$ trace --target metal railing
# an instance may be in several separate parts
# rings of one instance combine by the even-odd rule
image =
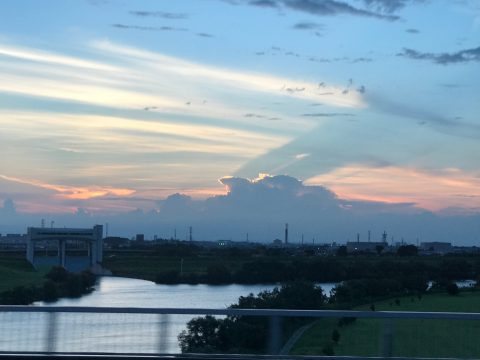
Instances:
[[[267,349],[270,354],[277,354],[285,340],[281,335],[282,318],[309,318],[313,320],[337,318],[374,319],[382,322],[379,338],[371,341],[380,341],[378,356],[387,357],[394,356],[393,347],[395,335],[394,321],[418,320],[427,321],[433,320],[452,321],[480,321],[480,313],[442,312],[373,311],[322,310],[233,309],[177,308],[136,308],[114,307],[70,307],[0,306],[0,353],[7,354],[17,353],[30,354],[136,354],[158,355],[179,352],[177,337],[179,332],[185,328],[185,324],[193,316],[211,315],[221,317],[230,316],[269,317],[268,344]],[[473,357],[480,358],[480,345],[477,353],[475,349]],[[444,330],[448,333],[450,327],[446,325]],[[480,323],[476,323],[476,328],[480,329]]]

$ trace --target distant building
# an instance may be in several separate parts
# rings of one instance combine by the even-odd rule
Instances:
[[[217,245],[220,247],[229,247],[233,245],[233,242],[230,240],[218,240]]]
[[[140,242],[144,242],[145,239],[144,234],[136,234],[135,241]]]
[[[452,244],[448,242],[422,242],[420,245],[420,249],[424,252],[430,254],[444,254],[452,252],[453,250]]]
[[[7,234],[4,236],[0,236],[0,249],[17,250],[25,249],[26,248],[28,236],[25,234]]]
[[[273,242],[273,246],[276,247],[282,247],[284,245],[282,241],[283,240],[277,239],[276,238]]]
[[[347,252],[349,253],[362,252],[369,252],[373,253],[377,252],[377,248],[378,246],[382,247],[383,250],[387,249],[389,243],[385,242],[363,242],[357,241],[355,242],[347,242]]]
[[[111,249],[121,248],[125,248],[130,246],[130,241],[129,239],[124,237],[111,236],[109,237],[104,238],[103,242],[105,247]]]

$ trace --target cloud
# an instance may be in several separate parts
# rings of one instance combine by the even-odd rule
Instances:
[[[480,186],[480,181],[475,172],[467,172],[452,168],[436,170],[425,170],[408,167],[388,166],[374,167],[351,164],[321,175],[315,176],[306,180],[305,184],[322,184],[328,187],[342,198],[390,203],[414,203],[418,206],[433,211],[438,211],[450,207],[462,207],[467,208],[480,206],[479,190]],[[462,191],[466,192],[460,199],[458,193]]]
[[[256,0],[248,2],[251,5],[267,8],[285,8],[305,13],[312,15],[321,16],[348,15],[368,17],[391,21],[399,20],[399,17],[394,15],[380,13],[358,8],[351,5],[344,1],[330,0],[279,0],[275,1],[271,0]]]
[[[393,13],[403,8],[408,5],[418,3],[422,3],[427,0],[362,0],[367,6],[381,12],[388,13]]]
[[[373,94],[366,94],[370,104],[377,109],[391,115],[399,116],[419,121],[423,124],[427,124],[437,131],[448,135],[474,139],[480,139],[480,125],[473,123],[468,123],[450,119],[433,111],[429,111],[423,108],[413,106],[410,104],[406,104],[386,99],[381,96]]]
[[[307,117],[347,117],[351,117],[356,115],[349,113],[304,113],[306,114],[302,114],[302,116]]]
[[[196,33],[197,36],[207,38],[212,38],[216,36],[213,35],[208,33],[200,32],[201,33]]]
[[[312,22],[299,22],[294,25],[293,28],[297,30],[310,30],[323,29],[324,26],[321,24],[316,23]]]
[[[87,187],[79,187],[50,184],[32,179],[24,179],[7,176],[0,174],[0,179],[12,182],[23,184],[54,191],[60,198],[67,199],[83,200],[100,197],[111,195],[118,196],[128,196],[136,192],[132,189],[108,187],[99,187],[95,186]]]
[[[172,20],[187,19],[188,15],[184,13],[175,13],[159,11],[130,11],[129,13],[132,15],[142,17],[159,17],[165,19]]]
[[[187,29],[183,28],[177,28],[169,26],[164,26],[156,27],[148,26],[130,25],[120,24],[116,23],[118,24],[112,24],[111,26],[115,28],[127,30],[131,30],[152,31],[188,31]]]
[[[421,32],[418,29],[410,28],[405,30],[407,33],[414,34],[418,34]]]
[[[16,208],[15,204],[12,199],[8,198],[6,199],[5,199],[3,203],[3,207],[0,207],[0,214],[6,216],[12,215],[16,214]]]
[[[249,4],[252,5],[262,7],[278,8],[278,2],[275,0],[250,0]]]
[[[100,213],[88,206],[78,205],[69,214],[37,212],[33,214],[17,213],[6,226],[2,222],[7,217],[0,217],[0,227],[18,232],[25,231],[27,226],[37,223],[39,218],[54,219],[57,226],[90,226],[94,223],[109,223],[111,234],[126,236],[141,232],[151,239],[154,234],[169,239],[175,231],[179,238],[184,238],[189,226],[193,227],[194,238],[200,240],[211,240],[222,239],[243,240],[247,231],[251,241],[270,242],[276,238],[283,238],[284,223],[289,223],[291,243],[299,242],[304,234],[306,238],[315,237],[319,243],[335,241],[341,243],[354,238],[358,232],[364,234],[370,231],[374,240],[379,239],[385,230],[392,236],[412,241],[419,237],[424,241],[456,241],[462,244],[474,243],[477,239],[478,212],[473,212],[475,201],[480,203],[479,193],[474,191],[479,188],[471,179],[451,169],[439,174],[426,174],[399,168],[356,168],[351,166],[328,174],[303,181],[291,176],[261,174],[253,179],[241,177],[222,177],[219,182],[226,188],[226,193],[197,200],[183,193],[174,193],[157,202],[157,207],[148,212],[125,205],[124,212],[112,214]],[[449,188],[449,193],[467,195],[472,204],[471,213],[457,211],[439,216],[420,208],[405,195],[409,191],[420,191],[423,187],[441,192]],[[370,198],[369,191],[384,177],[388,180],[385,187],[380,188],[380,195],[392,190],[393,196]],[[348,186],[362,196],[354,196],[350,193],[335,193],[325,185],[330,182],[342,191]],[[299,153],[297,161],[304,161],[309,157],[307,153]],[[360,172],[359,182],[355,182],[351,175]],[[442,181],[446,178],[453,181],[450,185]],[[433,181],[432,187],[428,187],[429,181]],[[408,188],[401,186],[406,181]]]
[[[478,48],[466,49],[451,53],[438,53],[420,52],[416,50],[405,48],[399,53],[396,55],[399,56],[404,57],[416,60],[425,60],[433,62],[437,64],[446,65],[462,63],[475,62],[480,61],[480,47],[476,47]]]

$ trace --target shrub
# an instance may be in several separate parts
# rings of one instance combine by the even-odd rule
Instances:
[[[338,343],[340,338],[340,334],[338,330],[336,329],[334,329],[331,336],[332,340],[336,343]]]
[[[448,294],[454,296],[459,294],[460,290],[457,284],[453,282],[450,282],[450,283],[446,285],[446,290]]]

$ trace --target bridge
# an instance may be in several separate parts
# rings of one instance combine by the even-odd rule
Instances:
[[[56,265],[64,267],[71,271],[78,271],[88,269],[102,262],[103,256],[103,225],[96,225],[92,228],[88,229],[31,227],[28,228],[26,258],[33,266],[42,264],[42,261],[49,265]],[[72,242],[83,243],[86,247],[87,252],[86,256],[76,258],[76,263],[69,262],[67,256],[67,244]],[[47,256],[43,257],[36,256],[36,244],[41,242],[45,244],[52,243],[56,245],[56,256],[52,257]]]
[[[207,359],[294,359],[303,360],[328,358],[333,359],[377,359],[382,358],[407,359],[396,354],[395,344],[395,322],[400,321],[421,320],[422,325],[429,321],[475,321],[477,332],[480,328],[480,313],[371,311],[326,310],[223,309],[145,308],[95,307],[0,306],[0,357],[36,357],[41,358],[47,356],[113,359],[122,358],[143,359],[151,357],[190,359],[194,358]],[[368,357],[361,354],[353,354],[349,357],[305,356],[279,355],[282,348],[281,323],[284,318],[307,318],[312,321],[329,318],[345,318],[372,319],[382,323],[380,336],[362,337],[378,343],[378,354],[374,357]],[[177,348],[172,348],[172,340],[176,342],[178,333],[174,331],[185,327],[186,320],[200,315],[247,317],[263,317],[269,319],[268,354],[235,355],[229,354],[180,354]],[[459,344],[458,350],[466,346],[471,348],[471,356],[467,358],[480,358],[480,344],[474,342]],[[448,325],[444,330],[445,337],[438,337],[438,348],[445,347],[449,334]],[[425,355],[414,357],[417,359],[430,357]],[[412,336],[415,337],[415,329],[411,328]],[[177,321],[175,317],[180,318],[180,328]],[[422,354],[421,342],[418,353]],[[432,333],[432,338],[440,335]]]

